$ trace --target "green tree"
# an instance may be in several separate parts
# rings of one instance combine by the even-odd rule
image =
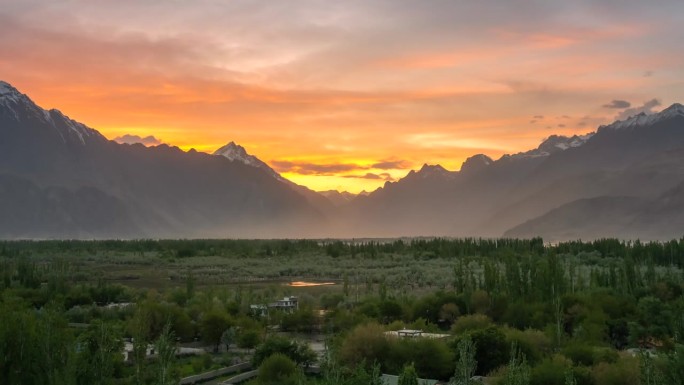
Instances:
[[[256,348],[252,359],[254,366],[258,366],[267,358],[275,354],[280,354],[284,355],[298,364],[307,366],[315,362],[316,358],[315,352],[312,351],[308,344],[304,343],[299,343],[280,336],[271,336],[265,342]]]
[[[565,374],[565,384],[563,385],[577,385],[577,382],[573,373],[572,370],[567,370]]]
[[[91,325],[88,330],[79,336],[77,349],[78,353],[77,358],[78,365],[77,370],[77,384],[82,385],[101,384],[103,385],[112,383],[114,373],[117,366],[121,365],[123,357],[121,353],[123,349],[123,344],[120,332],[114,325],[99,320],[95,320]]]
[[[214,351],[218,352],[222,337],[224,332],[231,327],[232,324],[230,319],[225,312],[217,311],[211,311],[204,314],[201,321],[200,330],[204,341],[214,346]]]
[[[640,384],[643,385],[665,385],[664,376],[660,371],[654,364],[653,359],[648,352],[641,352],[640,357],[640,375],[641,379]]]
[[[510,359],[506,371],[503,382],[504,385],[530,385],[530,369],[523,354],[519,350],[515,344],[513,344],[510,355]]]
[[[255,348],[258,344],[260,340],[260,334],[258,330],[252,329],[245,330],[240,330],[237,337],[237,346],[244,349],[251,349]]]
[[[144,307],[140,305],[136,307],[136,311],[128,326],[133,340],[133,346],[132,357],[134,369],[134,381],[135,385],[142,385],[144,382],[144,377],[149,338],[150,324],[149,311]]]
[[[295,362],[288,357],[280,353],[276,353],[265,359],[258,368],[257,382],[261,385],[296,385],[298,382],[298,371]]]
[[[237,333],[234,327],[230,327],[224,331],[221,337],[221,343],[225,345],[227,352],[230,348],[230,346],[236,339]]]
[[[477,362],[475,358],[476,352],[476,347],[469,335],[467,335],[457,344],[458,355],[458,359],[456,363],[456,370],[454,376],[450,381],[450,385],[467,385],[471,383],[471,379],[475,372],[477,366]]]
[[[167,324],[164,328],[161,334],[155,343],[155,347],[157,355],[156,376],[156,381],[155,385],[174,385],[178,383],[178,379],[174,370],[174,366],[176,350],[176,346],[174,333],[171,330],[171,325]]]
[[[387,354],[390,346],[382,327],[376,324],[367,324],[356,327],[347,337],[342,343],[339,354],[341,362],[346,365],[353,366],[365,363],[382,362]]]
[[[411,364],[404,367],[399,377],[398,381],[398,385],[418,385],[418,377],[414,366],[415,365]]]

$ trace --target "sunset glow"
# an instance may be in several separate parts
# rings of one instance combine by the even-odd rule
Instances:
[[[516,2],[425,2],[384,0],[339,2],[295,1],[92,2],[88,1],[13,2],[0,9],[0,79],[12,84],[45,108],[56,108],[112,138],[124,135],[152,136],[168,144],[209,153],[234,140],[289,179],[317,190],[371,191],[429,162],[455,171],[467,157],[481,152],[493,158],[533,148],[550,134],[584,134],[629,113],[658,110],[671,103],[684,101],[683,13],[678,2],[668,1],[656,5],[634,1],[535,2],[529,6]]]

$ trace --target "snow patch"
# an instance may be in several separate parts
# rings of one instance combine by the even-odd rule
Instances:
[[[662,121],[671,119],[680,116],[684,116],[684,105],[676,103],[658,113],[651,114],[641,113],[624,120],[615,122],[609,125],[600,126],[598,130],[616,130],[633,129],[639,127],[651,126]]]

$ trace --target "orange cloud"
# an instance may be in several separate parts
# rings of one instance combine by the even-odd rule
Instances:
[[[632,48],[632,41],[653,32],[640,23],[619,21],[590,29],[556,24],[552,33],[534,20],[516,25],[507,22],[473,26],[478,33],[432,31],[430,22],[425,24],[425,31],[363,29],[355,36],[353,28],[316,27],[323,40],[296,25],[294,32],[279,24],[260,39],[205,32],[194,24],[173,33],[152,18],[146,21],[156,29],[154,33],[122,23],[95,27],[82,20],[55,17],[56,23],[29,22],[30,17],[10,17],[8,12],[0,16],[0,75],[45,107],[56,108],[113,138],[127,134],[160,137],[170,144],[210,152],[233,140],[245,146],[250,152],[263,159],[295,181],[317,189],[370,190],[405,174],[409,168],[425,163],[438,163],[455,170],[469,156],[481,152],[493,157],[530,149],[551,133],[568,134],[585,132],[615,115],[599,107],[609,100],[621,98],[637,101],[662,96],[664,104],[684,95],[671,86],[680,82],[684,60],[677,49],[646,55]],[[580,117],[561,122],[547,118],[531,126],[530,117],[541,114],[547,117],[569,115]],[[639,47],[656,50],[658,45],[650,44]],[[657,75],[643,77],[647,69]]]

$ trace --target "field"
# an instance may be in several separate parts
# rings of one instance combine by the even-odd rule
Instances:
[[[322,377],[308,379],[313,384],[365,384],[378,373],[399,374],[413,370],[421,377],[448,381],[462,370],[464,354],[477,363],[469,373],[487,377],[490,383],[509,384],[520,376],[522,383],[565,385],[570,377],[575,384],[602,385],[617,377],[624,384],[638,384],[645,371],[673,381],[684,374],[684,351],[679,341],[684,332],[684,242],[647,243],[607,240],[549,245],[540,240],[420,239],[357,241],[325,240],[224,240],[0,242],[1,309],[0,337],[6,341],[2,383],[17,383],[16,371],[25,370],[17,349],[28,341],[35,345],[36,360],[80,384],[106,374],[109,383],[155,383],[153,377],[163,372],[175,379],[247,359],[266,373],[268,365],[323,365]],[[116,341],[133,338],[158,346],[200,347],[209,353],[203,356],[167,360],[172,369],[160,372],[161,355],[150,363],[136,359],[121,362]],[[265,317],[253,312],[250,305],[266,305],[286,296],[297,296],[298,306],[285,312],[269,309]],[[447,335],[442,339],[401,340],[384,332],[406,328]],[[42,351],[43,339],[57,338],[58,351]],[[93,346],[87,356],[69,346]],[[316,354],[306,341],[320,341]],[[47,325],[54,333],[44,336]],[[110,354],[100,355],[110,346]]]

